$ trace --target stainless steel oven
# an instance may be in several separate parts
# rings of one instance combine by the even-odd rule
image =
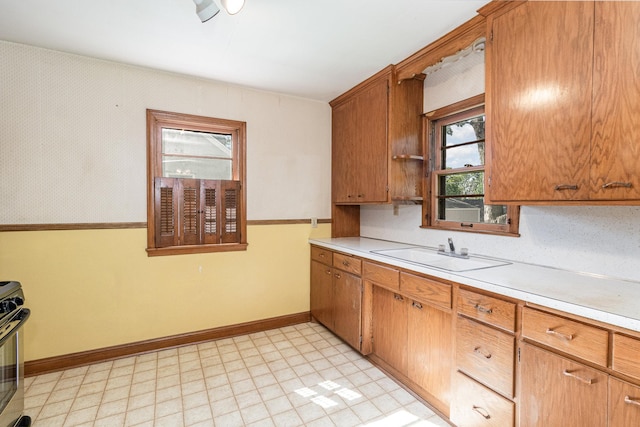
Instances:
[[[31,425],[30,417],[23,415],[24,407],[24,387],[23,383],[24,377],[23,369],[24,365],[22,331],[22,327],[30,315],[30,310],[24,307],[24,295],[20,283],[13,281],[0,282],[0,427],[27,427]]]

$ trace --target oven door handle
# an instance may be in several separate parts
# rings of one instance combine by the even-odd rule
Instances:
[[[11,320],[1,326],[0,333],[0,347],[24,324],[31,314],[30,309],[26,308],[21,308],[17,314],[11,318]]]

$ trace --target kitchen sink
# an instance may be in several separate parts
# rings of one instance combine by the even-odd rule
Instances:
[[[433,249],[421,247],[412,247],[410,248],[405,248],[381,250],[372,250],[371,252],[377,254],[397,259],[414,264],[432,268],[455,272],[462,272],[497,267],[512,264],[508,262],[477,256],[470,256],[466,258],[453,257],[446,254],[442,254]]]

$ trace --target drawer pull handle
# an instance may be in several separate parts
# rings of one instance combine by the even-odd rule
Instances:
[[[326,254],[325,253],[321,253],[318,255],[322,258],[325,258]]]
[[[422,304],[415,301],[413,301],[412,304],[413,307],[417,309],[421,309],[420,310],[423,308]]]
[[[341,278],[341,274],[340,273],[336,273],[335,276],[335,278],[339,279]]]
[[[404,301],[404,297],[402,295],[394,293],[394,299],[398,301]]]
[[[640,401],[632,398],[631,397],[627,395],[626,397],[625,395],[624,401],[625,403],[635,405],[640,406]]]
[[[479,346],[474,348],[474,352],[481,355],[487,359],[490,359],[492,356],[492,354],[487,352],[482,351],[482,348]]]
[[[328,275],[331,275],[331,271],[332,270],[328,269],[324,272]]]
[[[573,334],[564,334],[556,331],[552,329],[548,328],[546,331],[547,334],[551,335],[570,341],[574,338]]]
[[[479,414],[484,418],[488,420],[489,419],[491,418],[490,414],[484,408],[474,405],[472,406],[472,410]]]
[[[558,184],[560,185],[556,185],[554,188],[555,191],[568,190],[576,190],[578,189],[578,185],[574,184]]]
[[[574,378],[583,383],[589,385],[594,384],[593,379],[589,378],[584,378],[574,374],[574,373],[569,371],[565,369],[563,372],[563,375]]]
[[[612,188],[617,188],[621,187],[626,188],[632,188],[632,183],[630,182],[619,182],[613,181],[615,182],[611,182],[605,183],[602,187],[603,189]]]
[[[349,266],[349,262],[347,260],[343,260],[343,263],[342,261],[343,266],[347,267]]]
[[[482,306],[478,304],[476,304],[474,308],[479,312],[487,314],[492,314],[493,310],[491,308],[487,308]]]

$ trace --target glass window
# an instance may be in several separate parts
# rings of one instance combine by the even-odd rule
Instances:
[[[481,232],[517,235],[519,208],[514,206],[484,204],[485,170],[485,121],[484,106],[466,106],[464,101],[453,108],[447,108],[425,115],[427,134],[427,150],[430,154],[429,171],[427,175],[427,188],[431,188],[432,197],[425,201],[426,214],[423,221],[423,226]],[[468,102],[478,104],[478,97],[474,97]]]
[[[147,110],[148,142],[148,179],[147,214],[148,242],[147,251],[150,256],[208,252],[245,250],[247,246],[246,235],[246,194],[244,183],[246,179],[246,123],[237,121],[153,110]]]

